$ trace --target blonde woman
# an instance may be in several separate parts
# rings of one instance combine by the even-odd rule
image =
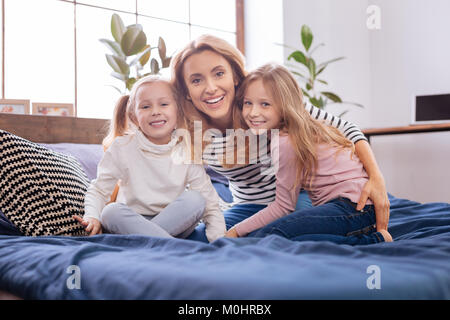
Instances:
[[[242,112],[242,117],[245,123],[256,136],[275,129],[281,133],[277,142],[272,144],[272,150],[276,147],[278,152],[272,152],[273,157],[272,161],[278,163],[276,175],[276,199],[265,208],[252,216],[239,223],[227,232],[228,237],[241,237],[249,234],[256,237],[261,237],[272,234],[276,234],[292,240],[325,240],[353,245],[393,241],[387,229],[376,230],[374,207],[370,199],[361,211],[356,208],[362,191],[368,180],[368,175],[357,155],[354,154],[354,145],[336,129],[311,118],[303,106],[303,94],[296,81],[286,68],[277,64],[266,64],[252,72],[245,78],[237,94],[238,105]],[[308,209],[291,212],[291,208],[295,207],[298,195],[302,187],[307,190],[314,206]]]
[[[191,42],[174,56],[171,63],[172,79],[181,97],[181,106],[188,122],[188,127],[194,138],[201,122],[201,136],[213,129],[218,133],[200,146],[204,149],[201,155],[206,164],[215,171],[223,175],[228,179],[231,192],[233,196],[233,206],[223,213],[228,229],[257,212],[275,200],[275,176],[263,174],[264,163],[260,162],[244,165],[237,163],[222,163],[217,160],[217,155],[224,152],[227,144],[233,137],[227,133],[227,129],[243,129],[240,120],[240,112],[235,100],[236,91],[245,77],[244,59],[241,53],[233,46],[221,39],[210,35],[203,35]],[[362,209],[369,198],[373,201],[377,215],[377,228],[386,230],[389,217],[389,202],[383,177],[377,165],[374,157],[366,138],[356,126],[350,123],[321,110],[309,105],[304,105],[306,112],[313,118],[325,121],[339,130],[350,140],[355,144],[356,153],[361,160],[369,176],[367,182],[362,190],[358,203],[358,208]],[[204,226],[200,225],[189,238],[201,241],[206,241]],[[311,202],[305,192],[301,192],[297,206],[310,207]],[[197,140],[194,150],[200,145]]]
[[[116,105],[110,133],[104,142],[106,150],[98,166],[97,178],[90,183],[85,200],[85,214],[83,218],[75,217],[91,235],[101,233],[103,227],[112,233],[123,234],[137,234],[169,238],[173,237],[184,238],[189,235],[201,220],[206,224],[206,237],[209,242],[223,236],[226,230],[223,216],[219,208],[219,198],[211,182],[202,165],[175,161],[173,155],[179,153],[183,154],[184,144],[173,131],[184,126],[184,118],[177,102],[177,94],[170,82],[155,76],[147,76],[135,83],[130,94],[120,98]],[[121,183],[117,202],[107,203],[119,179]]]

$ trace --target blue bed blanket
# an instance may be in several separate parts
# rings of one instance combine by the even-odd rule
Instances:
[[[0,289],[28,299],[450,299],[450,204],[440,203],[423,204],[391,197],[391,208],[390,231],[396,242],[359,246],[338,245],[330,242],[295,242],[276,236],[261,238],[220,239],[210,244],[206,244],[188,240],[155,238],[134,235],[130,236],[104,234],[91,237],[40,237],[0,236]]]

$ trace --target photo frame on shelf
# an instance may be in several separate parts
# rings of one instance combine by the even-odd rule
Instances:
[[[74,108],[73,104],[69,103],[43,103],[40,102],[36,103],[32,103],[32,114],[35,115],[58,116],[74,116]]]
[[[24,99],[0,99],[0,113],[22,114],[30,114],[30,100]]]

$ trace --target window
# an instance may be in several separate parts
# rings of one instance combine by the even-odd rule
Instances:
[[[113,13],[118,13],[126,25],[137,23],[141,24],[151,46],[156,46],[160,36],[166,41],[167,55],[172,55],[182,46],[192,39],[204,33],[214,34],[234,44],[243,52],[243,25],[242,16],[243,0],[79,0],[75,1],[61,0],[2,0],[2,10],[4,31],[1,35],[2,49],[2,76],[0,80],[3,98],[16,99],[28,99],[35,102],[74,103],[77,117],[100,118],[111,118],[115,102],[120,94],[114,87],[123,87],[122,82],[110,76],[112,70],[107,63],[105,57],[109,50],[98,40],[102,38],[113,39],[110,30],[110,20]],[[168,75],[168,70],[162,70],[163,74]]]
[[[5,98],[12,99],[29,99],[35,102],[47,102],[72,103],[74,99],[74,51],[73,6],[68,3],[51,0],[6,0],[5,4],[4,67]],[[43,18],[38,12],[52,12]]]

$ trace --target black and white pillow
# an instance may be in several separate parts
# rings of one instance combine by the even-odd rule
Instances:
[[[53,235],[76,236],[86,235],[84,229],[71,217],[75,215],[84,216],[84,198],[89,185],[89,181],[80,164],[75,158],[51,150],[5,131],[0,130],[0,209],[3,213],[24,235],[31,236]]]

